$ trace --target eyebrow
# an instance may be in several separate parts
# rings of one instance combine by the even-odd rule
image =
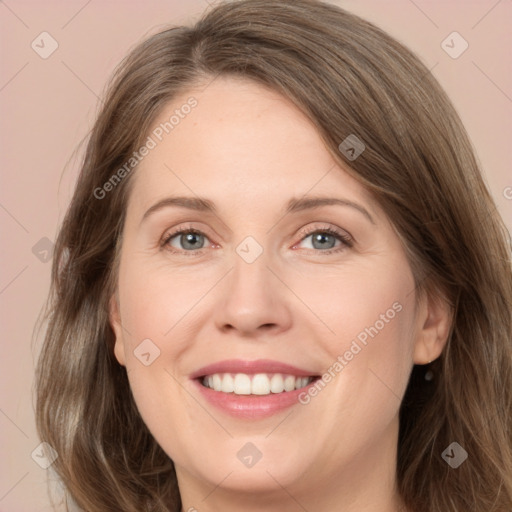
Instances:
[[[290,199],[284,211],[283,216],[292,213],[329,205],[347,206],[355,209],[362,214],[374,225],[375,221],[368,211],[361,205],[355,202],[345,199],[326,197],[312,197],[306,198],[294,198]],[[196,211],[213,213],[215,214],[217,210],[213,202],[205,198],[197,197],[172,196],[163,199],[151,206],[144,214],[142,218],[141,223],[154,213],[168,207],[181,207]]]
[[[362,214],[374,225],[375,221],[366,208],[355,202],[346,199],[325,197],[311,197],[309,198],[298,198],[300,199],[293,198],[289,201],[285,212],[286,214],[301,211],[308,209],[312,209],[328,205],[335,205],[352,207]]]

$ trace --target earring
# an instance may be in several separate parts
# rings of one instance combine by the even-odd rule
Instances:
[[[427,381],[431,381],[434,377],[434,373],[430,370],[429,370],[425,373],[424,378]],[[431,360],[426,364],[429,364],[433,361]]]

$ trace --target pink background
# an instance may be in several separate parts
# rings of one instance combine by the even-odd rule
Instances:
[[[41,340],[32,338],[34,325],[47,294],[51,262],[45,260],[45,236],[53,242],[72,192],[80,153],[73,152],[91,127],[98,108],[98,99],[113,69],[127,51],[146,36],[169,24],[187,24],[195,20],[209,5],[205,0],[102,1],[98,0],[48,1],[9,0],[0,3],[0,27],[2,54],[0,65],[1,153],[0,223],[2,235],[0,275],[0,298],[2,335],[0,365],[0,512],[50,512],[46,482],[48,472],[32,461],[31,454],[39,444],[34,425],[32,387],[34,366]],[[512,0],[358,0],[333,2],[376,23],[415,51],[445,88],[458,110],[474,144],[489,186],[509,230],[512,226],[512,205],[511,142],[512,78],[510,67]],[[440,45],[453,31],[458,31],[470,45],[458,59],[451,58]],[[41,58],[30,45],[45,30],[58,42],[58,49],[46,59]]]

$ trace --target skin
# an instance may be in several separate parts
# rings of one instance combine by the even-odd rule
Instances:
[[[144,159],[135,172],[124,229],[117,290],[111,301],[110,321],[116,336],[115,356],[126,367],[137,406],[151,433],[175,463],[184,511],[294,511],[397,512],[401,504],[395,489],[396,452],[399,408],[413,364],[424,364],[439,357],[449,333],[449,308],[442,302],[424,296],[416,307],[414,279],[402,245],[389,220],[374,198],[332,158],[312,123],[289,101],[275,92],[244,79],[218,78],[209,85],[191,89],[168,104],[154,124],[160,125],[193,94],[199,104]],[[227,359],[274,359],[321,374],[349,349],[356,336],[377,321],[396,302],[403,307],[306,406],[298,404],[268,418],[253,420],[235,418],[205,402],[188,376],[205,365]],[[331,205],[282,215],[287,200],[305,195],[344,198],[365,208],[373,222],[354,207]],[[166,207],[141,220],[150,206],[171,195],[203,197],[215,202],[216,214],[174,206]],[[340,249],[330,254],[300,230],[307,228],[315,234],[330,226],[353,238],[352,248],[333,236],[327,239],[328,249]],[[260,257],[250,264],[240,257],[235,248],[249,235],[264,249]],[[192,250],[178,233],[164,248],[159,242],[176,227],[192,228],[203,233]],[[160,349],[160,355],[147,367],[133,354],[137,346],[148,337]],[[244,467],[236,454],[247,442],[255,444],[263,458],[251,468]]]

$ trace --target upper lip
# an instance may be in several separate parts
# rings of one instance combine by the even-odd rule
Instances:
[[[314,376],[318,375],[315,372],[296,367],[282,362],[264,359],[252,360],[254,361],[232,359],[216,362],[203,367],[193,372],[189,377],[193,379],[220,373],[241,373],[248,374],[269,373],[267,374],[277,373],[302,377]]]

